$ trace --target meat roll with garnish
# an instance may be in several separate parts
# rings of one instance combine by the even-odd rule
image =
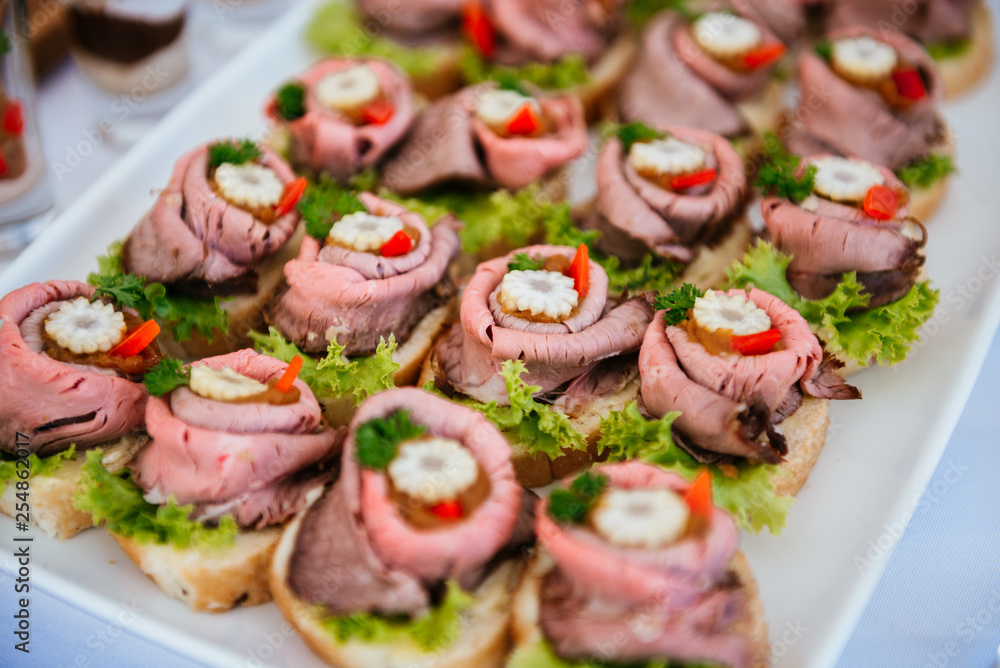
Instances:
[[[279,608],[315,652],[331,665],[348,668],[378,665],[499,666],[505,653],[511,591],[521,571],[521,550],[532,543],[534,497],[517,483],[510,461],[510,447],[492,424],[480,413],[417,389],[405,388],[374,395],[359,407],[344,445],[341,479],[289,525],[275,554],[269,579]],[[370,625],[393,630],[391,641],[375,640],[358,630]]]
[[[65,540],[92,524],[89,515],[77,511],[72,504],[83,460],[75,454],[91,448],[102,449],[105,466],[117,472],[147,440],[142,431],[147,394],[142,377],[162,359],[157,343],[147,336],[150,327],[135,335],[145,324],[135,311],[121,308],[108,296],[98,297],[93,287],[77,282],[52,281],[31,284],[0,298],[0,451],[6,457],[27,459],[28,452],[40,458],[46,472],[31,477],[31,520],[52,536]],[[0,511],[15,517],[17,482],[25,478],[18,477],[4,485]]]

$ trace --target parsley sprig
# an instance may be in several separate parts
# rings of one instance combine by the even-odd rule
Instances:
[[[376,470],[384,470],[395,457],[399,443],[422,436],[428,429],[424,426],[411,421],[409,411],[398,410],[383,418],[375,418],[367,421],[360,425],[355,433],[356,459],[365,468]]]
[[[305,88],[300,84],[292,82],[284,85],[275,93],[275,109],[278,115],[282,120],[289,121],[293,121],[298,119],[305,115]]]
[[[686,319],[688,311],[694,307],[696,299],[704,295],[704,291],[689,283],[686,283],[666,295],[657,296],[653,306],[658,310],[665,310],[664,319],[667,325],[676,325]]]
[[[162,397],[175,389],[190,383],[190,370],[184,366],[180,360],[175,358],[164,358],[144,376],[143,382],[151,396]]]
[[[809,165],[800,173],[801,158],[786,151],[772,132],[764,136],[767,149],[766,161],[760,167],[755,185],[764,195],[775,195],[799,203],[813,193],[816,170],[815,165]]]
[[[250,139],[242,139],[238,140],[227,140],[211,144],[208,148],[209,164],[210,168],[216,168],[225,163],[238,165],[253,161],[261,156],[261,152],[254,141]]]
[[[317,183],[310,184],[297,206],[305,222],[307,233],[317,239],[324,240],[337,220],[348,214],[367,210],[354,191],[344,187],[333,180],[324,178]]]
[[[559,489],[552,492],[549,498],[548,512],[550,516],[558,522],[566,524],[579,524],[583,523],[594,504],[609,483],[608,477],[601,473],[585,472],[572,481],[568,489]]]
[[[625,154],[629,152],[633,144],[667,138],[668,134],[637,120],[636,122],[613,126],[612,133],[622,142]]]
[[[514,255],[512,259],[508,263],[507,267],[509,271],[520,270],[526,271],[535,270],[540,270],[544,265],[545,259],[539,256],[532,257],[523,252]]]

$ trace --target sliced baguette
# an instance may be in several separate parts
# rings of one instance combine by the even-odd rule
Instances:
[[[76,509],[73,502],[86,458],[85,452],[79,452],[75,458],[65,461],[50,475],[32,476],[28,479],[30,487],[30,522],[43,530],[51,537],[63,541],[94,525],[91,515]],[[150,439],[143,433],[134,433],[95,447],[102,450],[102,464],[111,473],[122,470],[126,464]],[[7,482],[0,495],[0,512],[12,517],[16,517],[17,493],[16,486],[17,478]]]
[[[541,588],[544,577],[556,566],[548,554],[539,550],[529,563],[519,586],[513,597],[511,632],[515,649],[547,641],[539,625]],[[737,578],[746,594],[746,600],[741,615],[732,627],[735,632],[746,637],[750,642],[753,649],[752,668],[764,668],[769,665],[770,650],[767,625],[757,582],[743,553],[738,551],[730,565],[730,570]]]
[[[953,177],[950,175],[935,182],[928,188],[915,187],[910,190],[911,199],[910,204],[910,215],[925,223],[931,219],[939,208],[950,189]],[[945,126],[943,137],[939,143],[932,149],[933,153],[955,157],[955,146],[954,135],[950,127]],[[946,123],[942,118],[941,123]]]
[[[313,652],[331,666],[338,668],[407,668],[414,666],[427,668],[498,668],[503,665],[507,651],[512,592],[520,575],[520,567],[513,560],[503,564],[486,579],[474,593],[475,601],[463,616],[461,635],[447,646],[431,653],[421,650],[415,643],[408,641],[374,644],[357,640],[339,641],[323,627],[322,620],[315,612],[315,607],[300,600],[288,585],[288,570],[300,527],[308,507],[287,526],[274,554],[269,573],[270,587],[276,604],[284,617],[297,631]]]
[[[638,53],[638,39],[633,34],[623,34],[614,42],[597,62],[590,68],[588,81],[569,90],[582,102],[588,123],[595,123],[602,120],[615,118],[616,112],[615,94],[620,83],[631,67]]]
[[[776,495],[794,496],[801,490],[818,459],[826,439],[826,434],[829,423],[829,400],[805,396],[801,406],[778,426],[787,441],[789,451],[784,462],[779,465],[779,473],[771,478]]]
[[[971,18],[971,32],[967,49],[958,56],[943,58],[935,62],[944,81],[946,96],[951,99],[964,95],[984,81],[993,67],[995,56],[995,50],[993,20],[985,1],[982,1],[973,11]]]
[[[133,538],[108,532],[133,563],[157,585],[169,597],[185,602],[195,611],[216,613],[226,611],[234,607],[259,605],[271,600],[267,574],[268,564],[281,536],[282,527],[270,527],[260,531],[240,532],[232,546],[217,549],[177,548],[170,544],[139,543]]]

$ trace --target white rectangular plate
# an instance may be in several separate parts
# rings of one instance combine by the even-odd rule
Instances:
[[[1000,130],[993,111],[1000,107],[1000,79],[995,71],[988,85],[966,100],[947,106],[946,115],[956,131],[961,172],[946,203],[931,224],[927,271],[942,292],[942,304],[934,330],[910,361],[896,369],[871,370],[854,378],[865,394],[864,401],[834,404],[828,443],[781,536],[746,536],[743,545],[758,576],[770,626],[775,666],[829,666],[834,663],[872,591],[905,522],[938,461],[969,394],[1000,317],[1000,292],[992,279],[1000,269],[1000,188],[996,177]],[[110,242],[124,236],[153,202],[154,191],[167,182],[175,158],[194,144],[223,136],[260,136],[266,127],[261,108],[269,92],[317,59],[299,37],[315,2],[304,2],[175,110],[125,156],[0,277],[0,295],[36,280],[83,279]],[[92,529],[63,545],[37,536],[33,548],[33,584],[71,605],[108,621],[116,618],[120,601],[134,599],[146,610],[130,631],[200,662],[215,665],[254,665],[258,653],[266,665],[296,667],[322,665],[297,638],[285,637],[273,654],[266,640],[289,634],[273,604],[216,615],[191,613],[184,604],[165,598],[122,554],[106,534]],[[2,517],[0,527],[5,545],[15,531],[12,520]],[[10,573],[13,563],[7,556],[2,568]]]

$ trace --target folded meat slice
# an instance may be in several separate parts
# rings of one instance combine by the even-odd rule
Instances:
[[[401,217],[406,225],[419,232],[420,238],[415,248],[405,255],[388,258],[378,255],[321,245],[320,241],[308,236],[304,239],[299,257],[285,265],[284,271],[288,287],[270,314],[271,322],[287,337],[306,352],[322,352],[335,337],[349,355],[373,353],[381,339],[394,335],[398,342],[406,341],[415,325],[432,309],[451,296],[451,289],[446,276],[447,268],[459,250],[455,219],[449,218],[429,229],[421,217],[395,204],[364,193],[360,197],[369,212],[376,215]]]
[[[40,333],[22,331],[23,322],[38,320],[37,327],[42,327],[44,318],[31,318],[34,313],[53,309],[52,304],[82,296],[90,299],[94,294],[94,287],[74,281],[52,281],[44,283],[33,283],[10,293],[0,300],[0,444],[0,450],[13,454],[18,443],[40,457],[54,454],[74,443],[81,449],[115,439],[142,428],[148,395],[143,385],[120,376],[112,370],[60,362],[43,353]]]
[[[439,340],[436,350],[448,382],[457,390],[483,402],[496,401],[501,405],[509,404],[504,382],[499,373],[505,360],[522,360],[528,371],[522,378],[528,385],[539,385],[543,394],[592,369],[601,360],[637,350],[651,315],[651,310],[644,299],[636,298],[617,304],[607,299],[608,277],[602,266],[590,261],[590,287],[577,312],[586,318],[574,317],[564,323],[536,323],[522,318],[517,327],[503,326],[490,307],[513,254],[480,264],[463,292],[460,308],[460,325],[453,328],[449,337]],[[520,249],[515,252],[544,257],[561,254],[572,258],[575,248],[539,245]]]
[[[970,23],[972,10],[979,4],[979,0],[924,0],[918,3],[901,4],[896,0],[839,0],[830,3],[825,25],[834,29],[859,25],[879,29],[888,26],[906,33],[923,43],[967,38],[971,31]]]
[[[793,395],[799,391],[818,398],[840,399],[859,398],[860,393],[837,376],[833,365],[826,364],[821,347],[805,320],[793,309],[768,293],[753,288],[748,297],[769,316],[772,326],[781,332],[781,345],[767,354],[750,356],[711,354],[700,343],[692,340],[682,327],[664,325],[660,312],[646,331],[639,359],[642,398],[647,411],[656,418],[675,410],[683,412],[674,424],[701,449],[776,464],[787,449],[784,437],[774,429],[774,424],[785,416],[782,409]],[[768,443],[762,442],[759,437],[766,433]],[[740,290],[732,290],[727,294],[745,294]]]
[[[458,22],[465,0],[408,0],[404,3],[397,0],[357,0],[358,6],[362,13],[371,19],[378,22],[379,26],[392,33],[417,36],[446,27],[450,24]]]
[[[179,504],[220,504],[240,498],[248,502],[252,493],[287,480],[302,469],[327,460],[339,452],[342,438],[338,432],[320,428],[320,406],[304,381],[297,380],[293,384],[301,392],[298,403],[277,406],[256,406],[247,410],[247,405],[219,402],[194,395],[186,387],[176,391],[182,393],[176,404],[168,398],[151,398],[146,411],[146,427],[152,442],[130,464],[134,479],[151,500],[164,500],[172,495]],[[247,350],[198,361],[217,370],[227,366],[237,372],[264,383],[280,376],[288,366],[278,360]],[[256,512],[245,513],[237,507],[231,512],[242,519],[252,519],[257,529],[261,524]],[[238,417],[241,410],[247,411],[248,423],[240,424]],[[277,512],[272,518],[286,514]]]
[[[625,121],[642,121],[658,126],[674,125],[701,128],[726,137],[742,136],[750,128],[734,104],[753,97],[759,93],[770,75],[770,67],[747,73],[738,73],[711,59],[690,37],[689,26],[677,13],[666,11],[654,18],[643,32],[639,58],[627,76],[623,79],[618,95],[619,113]],[[776,39],[767,27],[750,17],[767,37]]]
[[[271,118],[287,127],[292,136],[291,157],[294,164],[306,166],[318,172],[327,172],[337,180],[345,180],[363,169],[379,162],[406,134],[413,122],[415,114],[412,86],[407,77],[394,64],[378,59],[335,58],[321,61],[302,73],[297,79],[306,89],[304,116],[289,122],[278,118],[271,103],[266,111]],[[392,116],[385,123],[356,123],[341,112],[328,108],[319,101],[314,89],[325,77],[363,63],[374,71],[380,81],[382,97],[393,107]]]
[[[484,186],[498,186],[512,190],[520,189],[534,182],[583,153],[587,145],[586,126],[581,103],[573,96],[541,97],[536,98],[550,126],[546,134],[536,137],[501,137],[476,118],[475,109],[477,97],[492,87],[490,83],[467,88],[434,102],[415,122],[413,130],[398,152],[385,165],[383,171],[384,184],[391,190],[404,194],[414,194],[433,186],[453,181]]]
[[[579,0],[573,3],[562,0],[489,0],[485,5],[488,16],[500,39],[497,59],[506,64],[522,64],[529,61],[553,62],[568,54],[580,54],[589,62],[595,61],[604,51],[622,23],[621,9],[625,3],[620,0]]]
[[[640,241],[656,254],[675,261],[686,262],[693,257],[692,245],[708,240],[743,211],[748,189],[742,160],[724,137],[704,130],[665,125],[659,129],[680,140],[702,147],[706,153],[706,168],[716,169],[717,177],[709,187],[683,193],[667,190],[639,175],[629,161],[620,139],[610,139],[599,156],[597,172],[598,186],[597,210],[607,224],[634,239]]]
[[[195,280],[217,284],[253,275],[257,262],[281,248],[293,233],[299,221],[299,213],[294,210],[266,224],[250,211],[230,203],[217,192],[209,181],[208,148],[207,143],[187,153],[176,162],[167,186],[159,195],[152,209],[131,232],[122,249],[123,268],[127,272],[134,272],[152,281],[170,283],[185,280]],[[268,147],[261,147],[262,156],[258,162],[274,171],[282,182],[288,184],[296,178],[290,166]]]
[[[927,95],[924,99],[913,102],[904,109],[891,107],[879,91],[855,85],[835,73],[824,59],[809,50],[801,54],[798,67],[801,95],[798,109],[795,113],[789,143],[792,151],[803,155],[823,151],[858,157],[894,170],[915,158],[929,154],[942,139],[943,126],[936,109],[944,94],[943,83],[934,63],[921,46],[909,38],[895,31],[853,27],[831,32],[827,37],[831,40],[865,35],[894,47],[903,59],[916,68],[926,83]]]
[[[312,603],[323,603],[334,615],[368,612],[417,614],[429,605],[429,590],[436,590],[443,579],[456,579],[469,590],[475,587],[499,554],[510,554],[532,540],[522,503],[532,498],[516,481],[510,461],[510,446],[482,414],[412,387],[373,395],[358,409],[345,444],[340,481],[306,514],[289,570],[291,586],[301,598]],[[490,494],[470,516],[445,528],[421,529],[409,524],[390,497],[385,473],[361,468],[355,457],[354,433],[363,422],[387,416],[398,410],[409,411],[414,421],[427,427],[429,435],[455,439],[471,451],[490,484]]]
[[[733,519],[715,507],[703,533],[685,536],[673,544],[658,548],[622,548],[611,544],[590,527],[556,523],[547,513],[547,501],[540,502],[535,526],[540,543],[556,564],[541,583],[539,623],[547,640],[559,656],[572,659],[600,658],[631,662],[659,658],[718,661],[726,665],[748,666],[751,649],[747,640],[731,628],[742,613],[745,597],[729,576],[730,564],[738,549],[739,538]],[[596,471],[609,477],[609,489],[668,489],[682,495],[691,485],[677,475],[645,463],[631,462],[599,467]]]

